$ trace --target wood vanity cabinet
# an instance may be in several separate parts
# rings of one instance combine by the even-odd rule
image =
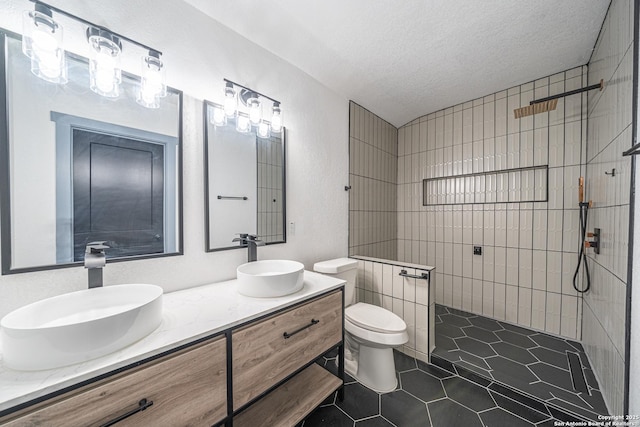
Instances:
[[[0,426],[12,427],[35,426],[141,426],[218,426],[251,427],[294,426],[344,384],[342,380],[314,362],[321,355],[334,348],[342,350],[343,336],[343,303],[342,290],[338,289],[292,306],[272,315],[226,330],[223,334],[122,371],[55,396],[1,418]]]
[[[342,386],[343,381],[312,361],[343,342],[343,310],[342,291],[336,291],[232,332],[232,372],[233,406],[234,411],[255,400],[274,386],[289,377],[286,381],[234,417],[233,427],[292,426],[300,421],[332,393]],[[305,367],[296,376],[291,375]]]
[[[226,341],[224,337],[220,337],[145,364],[138,368],[132,368],[101,381],[48,400],[34,409],[28,407],[28,412],[4,423],[0,418],[0,425],[9,427],[26,426],[101,426],[115,421],[123,415],[138,408],[142,399],[153,405],[118,422],[117,426],[211,426],[227,416],[226,397]]]

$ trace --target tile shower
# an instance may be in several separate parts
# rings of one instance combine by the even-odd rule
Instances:
[[[398,259],[414,261],[422,258],[436,267],[436,300],[448,306],[579,340],[580,298],[571,285],[579,248],[577,203],[577,186],[584,149],[583,117],[585,109],[580,95],[560,100],[557,110],[520,119],[513,118],[513,109],[526,105],[533,99],[582,87],[586,81],[586,68],[580,67],[421,117],[400,128],[398,134],[398,157],[400,173],[398,179]],[[509,180],[508,186],[496,181],[486,181],[483,188],[465,188],[464,197],[481,203],[423,206],[420,199],[422,179],[548,165],[548,202],[522,203],[498,203],[524,187],[525,181]],[[472,246],[482,246],[482,255],[474,255]]]
[[[350,191],[349,254],[434,266],[435,302],[444,306],[582,342],[611,414],[623,414],[625,296],[628,244],[630,161],[619,154],[631,146],[633,45],[633,2],[613,1],[588,64],[478,98],[415,119],[397,129],[356,102],[350,102]],[[587,231],[602,227],[605,242],[600,255],[587,252],[591,274],[591,290],[583,296],[572,287],[580,247],[578,197],[578,177],[586,178],[586,198],[592,200]],[[604,78],[604,90],[560,98],[556,110],[515,120],[513,110],[540,98],[597,83]],[[462,187],[448,186],[449,199],[423,198],[424,180],[473,174],[484,178]],[[521,180],[492,178],[490,172],[538,167],[548,167],[547,177],[520,175]],[[509,203],[518,192],[525,192],[546,177],[546,201]],[[580,289],[587,285],[581,268],[577,284]],[[483,254],[474,256],[474,246],[480,246]],[[359,293],[360,298],[373,298],[373,294]],[[617,176],[604,175],[615,167]]]
[[[397,168],[397,260],[435,266],[436,301],[448,306],[579,340],[580,298],[572,286],[572,276],[577,260],[578,242],[577,185],[584,149],[584,117],[586,109],[580,96],[560,99],[557,111],[516,120],[512,114],[513,109],[527,104],[532,99],[581,87],[586,81],[586,66],[574,69],[436,112],[416,119],[398,130]],[[495,203],[508,188],[494,189],[494,199],[484,198],[483,203],[422,206],[423,179],[536,166],[549,164],[548,202],[524,203]],[[357,148],[375,140],[377,117],[352,102],[352,122],[362,120],[365,126],[352,126]],[[387,188],[378,188],[373,180],[353,179],[351,199],[375,199],[374,194],[388,194]],[[367,169],[375,170],[375,150],[355,151],[352,145],[352,157],[360,158]],[[374,222],[374,214],[353,209],[352,215]],[[482,246],[482,256],[473,256],[473,246]],[[369,253],[359,254],[354,244],[350,254],[376,256]],[[464,196],[487,194],[485,189]],[[350,228],[350,234],[364,234],[355,228]]]

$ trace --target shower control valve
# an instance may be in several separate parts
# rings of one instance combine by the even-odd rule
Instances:
[[[585,241],[584,244],[585,248],[590,248],[594,249],[595,254],[599,254],[600,252],[600,229],[598,228],[594,228],[594,231],[586,234],[588,237],[594,239],[590,241]]]

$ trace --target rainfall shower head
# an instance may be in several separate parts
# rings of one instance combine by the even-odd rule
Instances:
[[[557,100],[560,98],[579,93],[595,89],[603,90],[604,82],[602,78],[598,84],[597,84],[559,94],[536,100],[531,101],[529,106],[522,107],[514,110],[514,117],[517,119],[536,114],[555,110],[557,106]]]
[[[514,110],[514,115],[516,119],[532,115],[555,110],[557,106],[558,98],[546,101],[531,103],[533,104],[520,108]]]

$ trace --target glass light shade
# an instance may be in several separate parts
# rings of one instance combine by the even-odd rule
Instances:
[[[95,92],[103,96],[115,98],[119,96],[119,91],[121,80],[120,58],[121,50],[120,44],[118,39],[107,32],[98,30],[89,36],[88,42],[91,48],[90,63],[90,89]]]
[[[249,109],[249,117],[251,124],[257,126],[260,124],[262,117],[261,104],[257,97],[251,97],[247,102]]]
[[[23,31],[22,50],[31,60],[31,69],[32,73],[42,79],[50,82],[63,84],[67,82],[67,75],[65,53],[62,47],[62,38],[63,32],[62,27],[53,20],[50,15],[51,11],[46,8],[39,8],[48,12],[48,15],[39,11],[26,11],[23,15]]]
[[[261,121],[257,129],[257,136],[261,138],[270,138],[271,135],[269,123],[265,122],[266,121]]]
[[[212,107],[209,111],[209,119],[212,124],[216,126],[225,126],[227,123],[227,118],[225,114],[224,109],[219,107]]]
[[[251,131],[251,123],[249,118],[243,115],[238,115],[236,119],[236,130],[241,133],[250,133]]]
[[[276,102],[273,106],[271,122],[271,132],[276,133],[280,133],[282,130],[282,112],[280,106],[280,104]]]
[[[165,70],[162,62],[159,58],[159,54],[151,51],[148,56],[144,56],[142,59],[141,80],[140,87],[136,101],[140,104],[148,108],[159,108],[160,104],[159,99],[167,95],[167,91],[165,81]]]
[[[231,118],[235,117],[237,113],[237,101],[236,92],[231,84],[228,83],[224,91],[224,112],[227,118]]]

